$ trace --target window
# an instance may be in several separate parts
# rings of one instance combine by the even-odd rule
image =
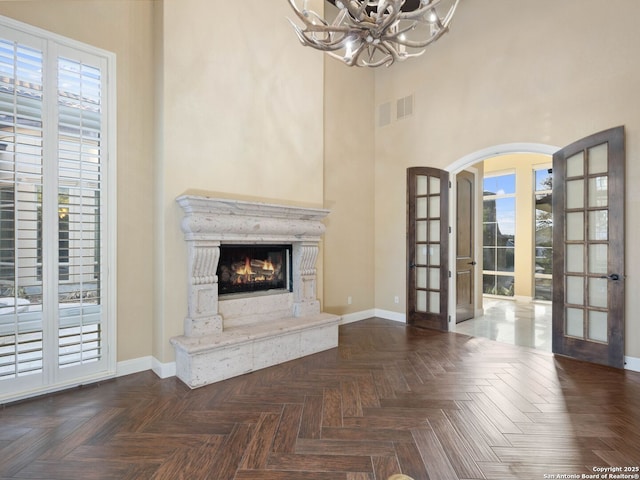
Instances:
[[[114,340],[113,276],[106,275],[114,270],[113,245],[104,231],[114,232],[113,206],[115,199],[109,194],[113,182],[115,154],[112,132],[114,128],[112,82],[107,81],[113,74],[115,59],[112,54],[0,17],[0,392],[0,400],[24,391],[48,390],[90,378],[102,378],[115,371],[115,358],[108,347]]]
[[[493,295],[514,296],[514,273],[515,227],[515,174],[484,177],[483,189],[483,293]]]
[[[552,247],[553,237],[552,196],[552,172],[550,168],[534,169],[535,186],[534,191],[534,203],[535,207],[534,230],[535,234],[534,241],[534,299],[552,301],[552,269],[553,251]]]

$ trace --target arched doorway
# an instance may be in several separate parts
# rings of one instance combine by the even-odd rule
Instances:
[[[415,251],[408,268],[409,312],[414,323],[429,312],[424,302],[412,301],[411,293],[433,296],[442,291],[442,284],[437,290],[428,283],[417,281],[425,278],[423,270],[430,268],[441,273],[448,267],[448,301],[445,309],[440,308],[440,330],[456,330],[453,311],[457,296],[453,282],[455,269],[451,246],[455,244],[454,222],[439,225],[456,211],[456,197],[453,187],[456,172],[490,157],[503,155],[507,152],[527,152],[552,153],[552,209],[553,220],[552,251],[552,353],[619,368],[624,367],[625,241],[625,135],[623,125],[589,135],[553,152],[550,146],[537,144],[496,146],[469,155],[450,166],[450,171],[442,170],[439,178],[447,178],[446,184],[437,191],[413,195],[408,188],[408,226],[413,227],[435,224],[432,231],[439,233],[446,229],[447,234],[438,239],[428,233],[430,229],[420,228],[421,235],[407,235],[408,253]],[[451,210],[441,208],[439,216],[433,216],[424,204],[433,197],[440,199],[439,205],[451,205]],[[412,185],[420,175],[412,175],[413,169],[408,169],[408,180]],[[438,172],[431,168],[434,179]]]
[[[554,146],[542,144],[514,143],[494,146],[469,154],[450,165],[447,169],[450,173],[452,187],[450,213],[453,229],[449,252],[450,269],[453,273],[450,288],[449,311],[459,313],[460,305],[465,303],[467,290],[460,288],[460,255],[459,240],[467,241],[468,235],[459,230],[465,228],[465,222],[459,219],[465,215],[458,205],[459,194],[457,190],[459,174],[468,177],[470,171],[475,178],[475,217],[471,223],[474,241],[478,267],[474,272],[474,316],[461,324],[459,319],[450,323],[450,330],[509,343],[551,351],[551,303],[533,302],[540,281],[534,277],[535,263],[532,256],[535,249],[535,210],[532,178],[536,164],[550,166],[552,154],[559,149]],[[518,216],[513,209],[513,229],[517,223],[519,243],[517,243],[519,255],[515,256],[514,231],[506,231],[503,224],[501,237],[507,238],[506,242],[496,242],[497,248],[485,244],[489,223],[483,223],[487,215],[482,211],[483,199],[488,192],[483,181],[487,175],[497,179],[504,178],[516,183],[516,170],[518,186]],[[484,201],[485,204],[516,204],[515,190],[509,199],[509,194],[498,196],[498,200]],[[498,268],[501,257],[510,259],[506,268]],[[501,285],[511,282],[511,291],[505,294]],[[496,254],[496,261],[492,262],[492,254]],[[519,288],[514,292],[514,284]],[[491,270],[504,270],[499,273]]]

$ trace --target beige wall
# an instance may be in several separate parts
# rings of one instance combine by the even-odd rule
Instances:
[[[514,295],[516,299],[527,301],[532,299],[534,295],[534,284],[533,280],[534,262],[533,254],[534,250],[534,231],[533,227],[534,215],[533,190],[534,186],[534,169],[550,168],[552,160],[550,156],[535,154],[511,154],[490,158],[484,161],[484,176],[490,176],[511,173],[516,173],[516,192],[515,197],[516,207],[516,217],[515,230],[516,234],[515,249],[515,288]]]
[[[331,213],[326,222],[327,228],[324,243],[324,308],[327,312],[342,315],[370,310],[374,307],[374,172],[374,142],[370,139],[374,124],[374,74],[373,70],[349,68],[335,59],[326,57],[325,68],[325,208],[331,209]],[[350,296],[352,304],[347,303]]]
[[[444,168],[469,155],[495,145],[522,142],[561,146],[592,133],[625,124],[627,135],[627,239],[636,238],[640,233],[640,217],[631,213],[640,210],[640,190],[631,187],[640,181],[640,98],[636,93],[640,80],[640,64],[634,60],[640,53],[640,31],[636,24],[640,14],[640,3],[633,0],[611,0],[605,9],[595,0],[516,2],[506,0],[462,1],[448,34],[427,50],[425,56],[376,72],[376,105],[414,92],[416,97],[413,117],[396,122],[376,132],[376,252],[376,307],[404,313],[405,305],[392,305],[392,295],[400,289],[404,293],[405,176],[407,167],[420,165]],[[640,289],[639,244],[627,241],[626,355],[640,358],[640,323],[636,314],[640,309],[640,298],[632,293]]]
[[[117,295],[118,299],[117,360],[121,361],[148,356],[152,353],[152,299],[154,272],[153,253],[153,169],[153,37],[152,12],[154,2],[145,0],[117,2],[106,0],[77,1],[73,0],[43,0],[24,2],[0,2],[0,14],[115,53],[117,57],[117,192],[118,210]]]

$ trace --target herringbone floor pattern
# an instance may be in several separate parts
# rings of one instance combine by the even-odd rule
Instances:
[[[545,353],[461,335],[420,330],[374,318],[342,327],[339,348],[192,391],[174,378],[161,380],[148,371],[98,385],[11,405],[0,410],[0,479],[90,480],[95,479],[332,480],[382,480],[401,472],[417,480],[478,479],[541,479],[594,473],[594,467],[638,467],[640,463],[640,375],[557,358]]]

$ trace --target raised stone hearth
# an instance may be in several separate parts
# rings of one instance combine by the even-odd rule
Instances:
[[[330,212],[325,210],[214,198],[203,196],[185,195],[176,199],[185,212],[182,227],[188,247],[189,289],[187,316],[184,323],[184,335],[172,338],[171,342],[175,349],[177,376],[190,387],[194,388],[336,347],[338,343],[339,316],[321,312],[316,293],[316,267],[320,238],[326,228],[320,221]],[[253,245],[288,244],[292,245],[291,276],[291,290],[286,289],[239,295],[219,296],[217,271],[220,249],[226,244],[249,244]]]

